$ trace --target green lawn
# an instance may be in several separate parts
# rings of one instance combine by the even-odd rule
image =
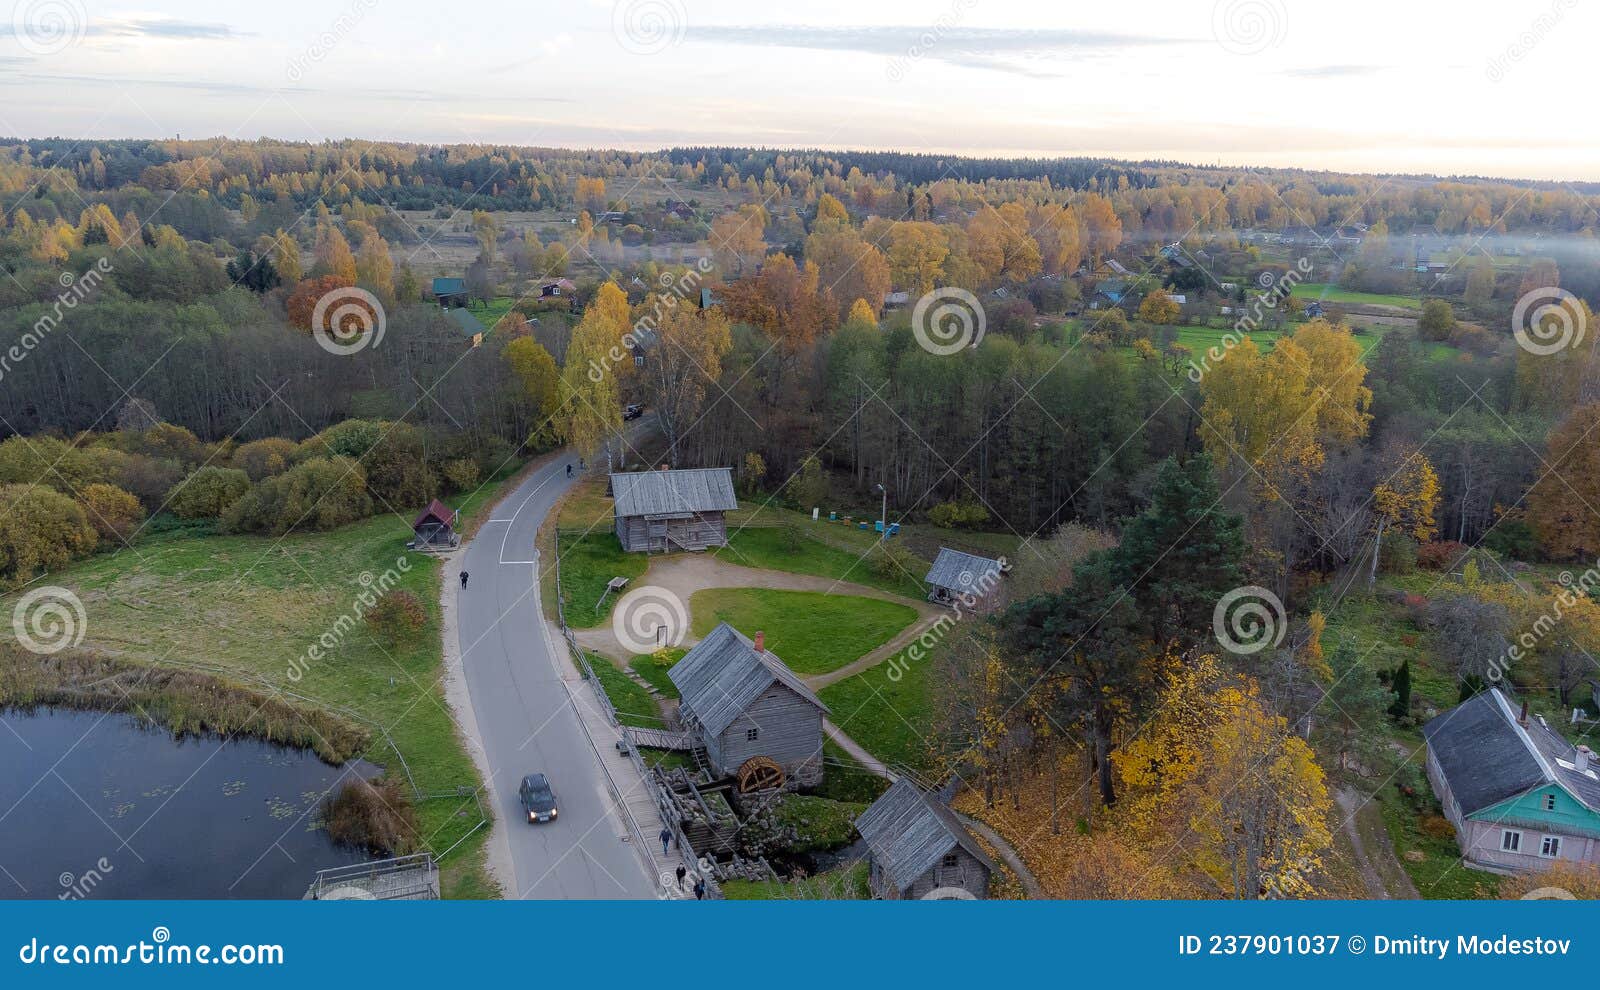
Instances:
[[[800,838],[789,846],[789,851],[797,853],[833,850],[850,844],[856,838],[854,821],[867,807],[866,803],[838,801],[819,796],[795,794],[786,794],[776,809],[776,817],[783,825],[793,829]]]
[[[1446,822],[1440,835],[1428,834],[1419,827],[1421,820],[1393,783],[1382,788],[1378,795],[1384,822],[1394,846],[1396,856],[1424,899],[1482,899],[1496,896],[1500,880],[1496,875],[1462,866],[1459,848]]]
[[[861,597],[808,592],[742,588],[702,590],[691,596],[690,604],[694,635],[704,637],[720,622],[726,621],[752,639],[757,631],[765,631],[767,647],[783,659],[794,671],[804,674],[822,674],[840,668],[882,645],[917,619],[917,610],[899,603]]]
[[[606,530],[581,536],[563,533],[557,535],[560,545],[560,589],[563,596],[566,622],[573,628],[589,628],[600,625],[605,619],[619,596],[607,595],[603,605],[599,604],[608,582],[618,576],[634,579],[645,573],[649,562],[648,555],[625,553],[613,532]]]
[[[646,689],[632,680],[610,660],[598,654],[589,652],[589,662],[600,684],[617,712],[618,719],[622,724],[645,728],[664,728],[665,724],[655,700]]]
[[[1420,311],[1421,303],[1419,298],[1405,295],[1372,293],[1344,289],[1336,286],[1330,287],[1325,283],[1300,283],[1294,287],[1293,295],[1308,303],[1320,299],[1326,303],[1340,303],[1362,305],[1380,305],[1397,307]]]
[[[929,679],[930,661],[925,657],[913,664],[896,658],[822,689],[819,696],[831,710],[833,723],[876,757],[888,763],[920,768],[927,766],[931,758],[923,740],[932,717]],[[898,680],[891,679],[889,675],[897,670],[900,675]]]
[[[906,572],[897,571],[886,575],[877,573],[868,554],[876,541],[866,534],[844,529],[842,524],[811,523],[808,519],[799,525],[803,536],[797,545],[792,545],[783,527],[752,527],[730,533],[730,546],[713,551],[720,560],[742,566],[818,576],[834,580],[841,580],[917,598],[927,594],[919,579],[927,572],[928,563],[918,558],[909,565]],[[819,527],[827,527],[826,538],[858,549],[848,549],[809,535]]]
[[[842,869],[794,881],[754,881],[732,880],[723,882],[722,887],[725,898],[729,900],[839,899],[870,899],[866,861],[861,861]]]
[[[629,667],[643,679],[657,689],[663,696],[675,699],[680,697],[679,692],[668,676],[668,671],[687,651],[681,648],[666,650],[666,663],[661,662],[654,654],[643,654],[634,656],[629,663]]]
[[[196,535],[183,530],[144,537],[130,550],[94,556],[51,575],[51,582],[71,589],[82,599],[88,616],[86,647],[102,649],[127,660],[196,662],[226,668],[244,685],[286,690],[324,707],[351,710],[362,723],[387,727],[421,791],[439,793],[480,784],[444,703],[440,683],[439,562],[405,551],[410,521],[387,514],[333,531],[281,537]],[[428,628],[414,640],[396,645],[378,644],[360,621],[349,621],[361,593],[387,575],[397,588],[415,592],[428,614]],[[422,833],[429,846],[441,852],[478,821],[476,813],[462,818],[459,798],[422,801],[417,810]],[[447,865],[446,887],[453,893],[482,894],[489,888],[481,872],[481,837],[464,845]],[[368,758],[400,774],[393,753],[377,734]],[[335,642],[320,660],[308,660],[305,652],[326,634]],[[334,628],[341,617],[348,629],[341,635]]]

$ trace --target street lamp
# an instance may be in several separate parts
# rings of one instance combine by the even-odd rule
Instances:
[[[887,491],[884,485],[880,483],[875,486],[882,495],[882,511],[880,517],[880,542],[886,540],[888,533],[886,516],[887,512]]]

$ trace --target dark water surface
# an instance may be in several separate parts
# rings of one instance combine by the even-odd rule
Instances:
[[[299,898],[317,870],[372,859],[363,852],[335,846],[320,827],[320,804],[325,794],[354,772],[369,777],[377,768],[362,763],[330,768],[312,753],[247,739],[206,736],[180,739],[126,715],[39,709],[31,713],[0,712],[0,898]]]

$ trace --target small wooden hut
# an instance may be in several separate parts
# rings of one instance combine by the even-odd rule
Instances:
[[[990,879],[997,867],[947,806],[901,777],[857,819],[856,827],[869,851],[869,887],[873,897],[883,899],[985,899]]]
[[[413,523],[414,540],[412,546],[421,549],[459,546],[460,539],[454,528],[459,513],[445,505],[438,499],[434,499],[419,515]]]
[[[696,551],[728,545],[725,513],[738,505],[729,468],[611,473],[610,477],[617,536],[625,551],[664,552],[676,550]]]

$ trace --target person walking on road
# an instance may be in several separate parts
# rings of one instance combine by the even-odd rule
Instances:
[[[460,574],[460,584],[463,589],[467,586],[469,575],[467,571],[462,571]]]
[[[662,844],[664,856],[668,854],[672,836],[670,831],[664,825],[658,836]]]
[[[681,864],[676,869],[676,875],[677,887],[681,892],[684,888],[684,882],[686,877],[687,871],[686,867]]]
[[[703,900],[706,892],[706,886],[703,879],[697,879],[693,887],[694,892],[697,900]]]
[[[566,476],[570,479],[573,475],[573,466],[569,463],[566,467]]]

